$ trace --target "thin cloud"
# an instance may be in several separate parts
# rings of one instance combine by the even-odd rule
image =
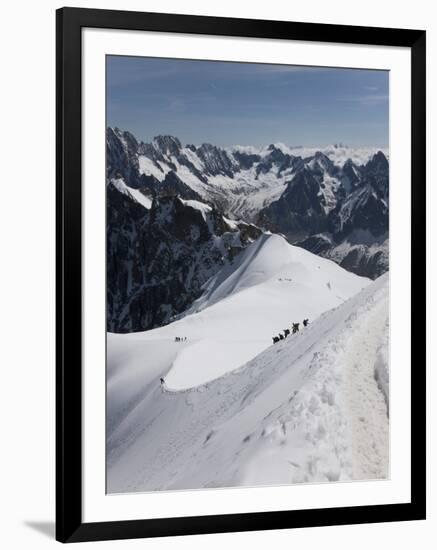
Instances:
[[[388,79],[386,72],[378,71],[314,66],[148,58],[108,57],[107,108],[108,124],[130,129],[141,139],[148,141],[158,134],[171,133],[187,143],[200,143],[207,141],[219,144],[239,143],[299,142],[328,143],[334,140],[351,143],[381,143],[387,140]],[[370,128],[369,124],[381,123],[379,128]]]
[[[359,103],[363,105],[375,105],[387,102],[390,97],[386,94],[368,94],[364,95],[353,96],[340,98],[337,100],[346,102]]]

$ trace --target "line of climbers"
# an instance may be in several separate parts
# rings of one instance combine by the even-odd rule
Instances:
[[[290,335],[290,331],[293,335],[294,334],[300,331],[299,330],[300,323],[295,323],[293,322],[290,330],[287,328],[283,330],[284,334],[281,333],[277,336],[272,337],[273,343],[274,344],[286,338]],[[302,323],[305,328],[309,323],[308,319],[304,319]]]
[[[284,334],[280,334],[277,336],[272,337],[273,342],[274,344],[286,338],[290,335],[290,331],[293,334],[299,332],[300,323],[292,323],[291,329],[284,329]],[[175,342],[182,342],[187,340],[187,337],[175,337]],[[309,323],[309,319],[304,319],[302,323],[305,328]],[[165,383],[164,377],[160,377],[160,383],[162,387]]]

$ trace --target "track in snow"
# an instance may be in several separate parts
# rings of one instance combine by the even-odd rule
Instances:
[[[385,275],[340,306],[324,314],[301,333],[267,349],[243,366],[195,388],[178,391],[163,390],[155,377],[157,370],[143,384],[130,384],[126,374],[115,369],[109,378],[114,396],[124,390],[125,399],[131,391],[136,395],[131,407],[109,415],[107,450],[108,492],[149,491],[249,485],[283,484],[320,481],[335,481],[386,477],[388,469],[388,418],[385,397],[381,383],[375,379],[375,371],[388,373],[381,351],[387,344],[388,308],[388,275]],[[159,355],[156,347],[166,343],[137,340],[136,345]],[[129,343],[136,362],[134,339]],[[166,353],[172,353],[169,340]]]

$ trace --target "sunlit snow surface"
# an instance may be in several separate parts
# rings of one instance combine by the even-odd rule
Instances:
[[[150,209],[152,204],[152,200],[137,189],[134,189],[126,185],[126,184],[122,178],[118,178],[116,179],[112,179],[111,182],[117,190],[123,194],[128,196],[138,203],[145,207],[146,209]]]
[[[347,272],[332,262],[290,245],[278,235],[264,235],[237,258],[233,266],[209,281],[204,294],[184,317],[167,326],[142,333],[108,336],[107,435],[107,488],[109,492],[125,492],[378,478],[386,478],[388,466],[388,275],[373,282]],[[273,335],[306,317],[310,319],[310,326],[272,346]],[[166,382],[162,388],[158,378],[163,376]],[[188,340],[175,343],[175,336]]]

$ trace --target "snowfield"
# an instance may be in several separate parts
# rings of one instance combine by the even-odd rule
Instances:
[[[126,184],[122,178],[118,178],[116,179],[112,179],[111,182],[118,191],[128,196],[136,202],[140,204],[146,208],[146,209],[150,209],[152,204],[152,199],[151,199],[145,195],[140,191],[132,188],[126,185]]]
[[[301,248],[290,245],[283,237],[272,234],[264,234],[234,259],[234,263],[224,268],[206,284],[204,293],[180,319],[166,326],[141,333],[134,333],[116,337],[129,348],[140,341],[157,342],[164,340],[175,350],[175,354],[164,373],[168,387],[175,390],[186,389],[209,381],[235,369],[254,357],[272,344],[272,337],[290,326],[292,322],[302,322],[303,318],[315,319],[322,313],[340,304],[371,282],[367,279],[357,276],[343,269],[333,262],[319,257]],[[188,338],[183,343],[175,343],[175,337]],[[110,334],[109,346],[112,338]]]
[[[107,490],[111,493],[255,485],[263,485],[387,478],[388,472],[388,417],[389,395],[388,344],[388,274],[373,282],[349,273],[335,264],[289,244],[278,235],[264,235],[238,256],[233,266],[221,272],[207,284],[204,294],[183,317],[167,326],[146,332],[122,335],[108,334],[107,407]],[[310,317],[310,326],[272,346],[271,336],[305,317]],[[183,342],[175,342],[175,336],[188,339]],[[163,387],[158,380],[162,376],[166,379]]]

